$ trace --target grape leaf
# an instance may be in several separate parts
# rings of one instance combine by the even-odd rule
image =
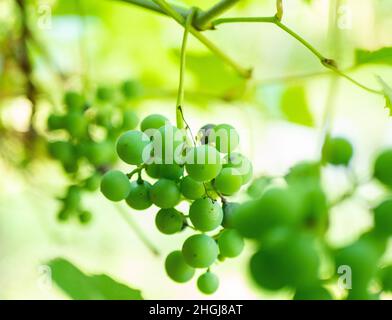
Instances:
[[[58,258],[51,261],[47,264],[51,269],[51,276],[53,281],[71,298],[75,300],[142,300],[141,292],[116,281],[110,277],[104,274],[94,275],[87,275],[71,263],[63,258]]]
[[[356,50],[355,55],[355,63],[357,66],[365,64],[379,64],[392,65],[392,47],[385,47],[375,51],[370,51],[359,49]]]
[[[391,87],[380,77],[379,76],[379,80],[381,84],[383,87],[384,94],[386,102],[386,107],[389,111],[391,116],[392,116],[392,87]]]
[[[291,122],[302,125],[311,127],[314,125],[314,121],[311,112],[310,112],[305,90],[303,86],[291,86],[286,89],[283,93],[281,97],[280,104],[280,108],[286,119]]]

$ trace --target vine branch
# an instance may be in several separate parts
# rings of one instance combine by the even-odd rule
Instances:
[[[209,9],[209,10],[199,13],[196,18],[193,25],[199,30],[204,30],[212,27],[209,24],[211,20],[219,16],[229,9],[241,0],[222,0],[216,4]]]

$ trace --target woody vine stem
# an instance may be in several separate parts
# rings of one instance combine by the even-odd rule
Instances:
[[[276,13],[274,16],[260,17],[246,17],[218,18],[234,5],[241,0],[222,0],[208,10],[204,11],[198,8],[193,8],[189,9],[181,6],[169,4],[166,0],[119,0],[145,8],[158,13],[163,14],[172,18],[185,28],[187,20],[190,22],[187,33],[191,34],[207,47],[212,52],[227,64],[231,66],[240,75],[245,78],[251,78],[252,70],[241,66],[201,33],[204,31],[213,30],[219,25],[231,23],[268,23],[273,24],[288,34],[299,42],[311,52],[321,63],[326,68],[360,88],[368,92],[379,95],[383,95],[383,91],[369,87],[361,83],[350,76],[339,68],[335,60],[327,58],[305,39],[282,22],[283,14],[283,0],[276,0]],[[186,18],[191,15],[195,17],[191,19]]]

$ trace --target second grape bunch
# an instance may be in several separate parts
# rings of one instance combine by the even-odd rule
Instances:
[[[138,210],[144,210],[154,205],[160,208],[156,215],[155,222],[157,229],[165,235],[177,234],[188,227],[196,232],[186,240],[180,250],[171,253],[166,257],[165,266],[167,275],[176,282],[183,283],[192,279],[197,269],[206,270],[198,277],[197,284],[200,291],[206,294],[213,294],[219,287],[219,278],[210,269],[215,262],[238,256],[243,251],[244,241],[241,235],[232,228],[231,214],[237,203],[228,202],[227,197],[232,196],[252,179],[252,163],[242,154],[235,151],[239,144],[239,134],[233,127],[227,124],[213,125],[209,124],[201,128],[195,140],[187,134],[187,130],[181,130],[171,124],[167,118],[158,114],[153,114],[146,117],[141,123],[140,130],[131,130],[124,133],[117,140],[116,148],[119,158],[127,164],[135,166],[133,170],[127,174],[117,170],[108,171],[103,177],[101,183],[101,191],[106,198],[116,202],[125,200],[129,207]],[[184,200],[190,203],[188,215],[175,208]],[[144,179],[143,173],[149,177],[148,181],[157,180],[152,184]]]

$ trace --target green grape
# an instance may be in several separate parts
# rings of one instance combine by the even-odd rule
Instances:
[[[159,179],[161,176],[161,168],[160,164],[151,163],[153,164],[146,165],[145,170],[148,176],[152,177],[150,178]]]
[[[319,181],[321,176],[321,172],[320,170],[321,168],[319,163],[313,162],[302,162],[292,167],[289,172],[286,176],[285,178],[286,180],[289,184],[293,184],[298,182],[303,183],[312,183],[317,182]]]
[[[213,134],[210,135],[210,140],[213,140],[215,142],[215,146],[218,151],[222,153],[230,153],[236,149],[239,143],[239,136],[237,131],[231,125],[225,124],[221,124],[213,127]]]
[[[195,180],[200,182],[204,182],[209,181],[215,178],[220,172],[222,168],[220,156],[215,148],[207,145],[203,145],[198,147],[192,148],[188,153],[186,157],[186,170],[190,177]]]
[[[322,150],[322,155],[323,161],[329,163],[333,165],[342,165],[347,166],[351,160],[353,155],[353,147],[349,141],[343,138],[337,137],[333,138],[327,137]]]
[[[79,169],[79,165],[77,161],[77,159],[74,160],[76,161],[70,162],[63,162],[62,164],[63,168],[67,173],[71,174],[76,173]]]
[[[392,199],[389,199],[380,204],[377,208],[374,209],[375,230],[378,234],[383,236],[388,237],[392,236]]]
[[[85,188],[90,191],[95,191],[99,188],[101,180],[101,175],[96,173],[92,175],[85,180],[84,185]]]
[[[218,255],[218,247],[214,239],[204,234],[197,234],[188,238],[184,243],[182,249],[182,253],[187,264],[195,268],[207,268],[217,259]]]
[[[48,145],[48,150],[50,155],[54,158],[59,160],[63,163],[70,163],[74,162],[75,156],[75,149],[73,145],[69,142],[65,141],[56,141],[54,142],[50,142]]]
[[[93,165],[97,167],[110,164],[110,163],[114,162],[114,146],[112,142],[110,141],[103,141],[101,142],[97,142],[89,143],[86,147],[85,151],[85,155],[89,162]]]
[[[175,206],[179,203],[181,196],[180,191],[177,185],[174,181],[166,179],[159,179],[152,187],[150,190],[150,198],[155,205],[161,208],[171,208]]]
[[[352,244],[336,251],[335,256],[335,265],[337,270],[341,266],[348,266],[351,268],[352,280],[352,288],[359,292],[363,291],[367,292],[367,288],[376,271],[379,257],[380,257],[379,253],[372,242],[365,239],[360,239]]]
[[[85,211],[85,210],[81,212],[80,213],[78,216],[79,220],[81,224],[86,224],[90,223],[90,222],[92,219],[92,215],[90,211]]]
[[[214,184],[217,190],[222,194],[228,196],[232,195],[239,191],[242,185],[242,178],[240,174],[236,169],[232,168],[223,168],[219,174],[215,179],[215,180]]]
[[[250,185],[247,190],[248,195],[253,199],[257,199],[261,197],[271,183],[272,179],[269,177],[260,177],[253,180],[253,181]]]
[[[231,202],[227,202],[223,204],[223,215],[222,226],[225,228],[233,228],[234,226],[233,219],[233,215],[234,215],[236,210],[240,205],[239,203]]]
[[[99,126],[106,128],[111,128],[113,124],[114,112],[113,107],[110,105],[104,105],[106,106],[101,106],[99,110],[97,112],[95,118],[95,123]]]
[[[69,110],[75,110],[73,111],[82,110],[85,106],[85,101],[84,97],[80,94],[76,92],[71,91],[67,91],[64,97],[64,101]]]
[[[151,146],[149,138],[144,133],[135,130],[131,130],[126,132],[121,135],[117,141],[116,149],[119,156],[123,161],[129,164],[138,165],[148,160],[149,155],[151,150]]]
[[[141,94],[142,89],[140,83],[136,81],[132,80],[127,80],[122,83],[121,88],[122,93],[126,98],[131,99],[137,97]]]
[[[329,291],[325,288],[323,287],[319,284],[308,287],[303,287],[297,288],[293,299],[296,300],[332,300],[333,298]]]
[[[64,206],[67,210],[74,211],[78,209],[80,205],[81,201],[81,191],[79,187],[75,186],[70,186],[68,189],[66,196],[64,200]]]
[[[389,149],[380,154],[377,158],[375,164],[374,173],[374,177],[380,181],[380,182],[389,187],[392,187],[392,149]]]
[[[157,214],[156,216],[155,223],[159,231],[165,234],[170,235],[181,231],[183,228],[185,220],[184,215],[180,212],[173,208],[168,208],[170,209],[160,209]]]
[[[239,173],[242,179],[242,183],[243,185],[248,183],[251,179],[253,174],[253,167],[251,163],[246,157],[239,153],[231,153],[227,155],[226,155],[224,159],[223,169],[224,168],[236,168]]]
[[[196,270],[190,266],[186,263],[181,251],[174,251],[168,255],[165,262],[165,269],[168,276],[174,281],[180,283],[184,283],[190,280],[193,276]]]
[[[385,267],[380,270],[381,278],[381,282],[383,290],[387,292],[392,292],[392,265],[388,265],[390,266]]]
[[[156,160],[161,162],[165,164],[182,163],[183,153],[185,141],[185,135],[184,131],[177,128],[169,124],[168,124],[154,131],[153,137],[154,156]]]
[[[149,196],[149,193],[151,189],[151,184],[145,181],[141,182],[135,181],[131,183],[130,191],[126,199],[127,204],[132,208],[138,210],[144,210],[148,208],[152,205],[152,202]]]
[[[191,204],[189,212],[189,217],[194,227],[198,230],[206,232],[207,231],[211,231],[215,229],[221,225],[223,217],[223,211],[219,204],[209,198],[203,198],[196,200]]]
[[[88,129],[88,124],[87,119],[82,113],[78,112],[71,112],[66,115],[64,121],[65,128],[71,136],[71,137],[76,138],[80,138],[84,137],[87,133]]]
[[[54,130],[63,129],[65,125],[64,122],[64,116],[61,115],[51,114],[48,118],[47,122],[47,126],[49,130]]]
[[[206,124],[208,125],[204,125],[199,131],[197,136],[199,137],[201,144],[209,144],[209,138],[211,134],[214,135],[214,131],[213,130],[215,126],[214,124]]]
[[[197,284],[197,286],[200,291],[205,294],[213,294],[218,289],[219,285],[219,278],[213,273],[209,271],[207,271],[207,272],[198,277]]]
[[[123,200],[127,197],[131,189],[131,185],[127,176],[123,173],[119,171],[115,170],[111,170],[104,174],[101,181],[101,191],[106,198],[110,200],[115,202]]]
[[[143,119],[140,126],[141,126],[141,131],[145,132],[144,131],[152,129],[159,129],[167,124],[170,124],[169,120],[164,116],[159,114],[151,114]]]
[[[139,121],[139,119],[136,113],[132,110],[125,110],[122,115],[122,129],[125,130],[132,130],[136,128]]]
[[[115,92],[112,88],[104,86],[101,86],[97,88],[96,95],[97,99],[103,101],[108,101],[113,100],[115,96]]]
[[[189,176],[185,176],[181,181],[180,186],[180,190],[183,196],[188,199],[192,200],[196,200],[204,196],[205,194],[205,188],[203,184],[203,183],[194,180]]]
[[[58,221],[63,222],[67,221],[70,217],[72,213],[71,212],[71,211],[65,208],[63,208],[57,213],[57,217]]]
[[[179,180],[183,175],[184,171],[184,167],[179,165],[175,163],[171,164],[159,164],[160,168],[160,175],[163,179],[164,178],[172,180]]]
[[[300,209],[300,202],[296,194],[290,190],[286,189],[274,188],[266,191],[260,199],[248,202],[240,206],[236,211],[233,221],[235,228],[239,230],[244,237],[253,238],[259,238],[274,228],[284,226],[293,226],[297,224],[302,217]]]
[[[232,258],[233,257],[237,257],[242,251],[244,247],[244,241],[241,235],[236,230],[232,229],[226,229],[219,235],[218,242],[219,250],[221,255]]]

